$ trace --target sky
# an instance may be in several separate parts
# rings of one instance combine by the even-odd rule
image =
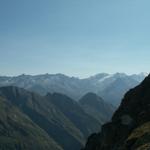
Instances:
[[[0,75],[18,75],[23,73],[27,74],[62,73],[72,76],[84,77],[98,73],[105,72],[109,73],[124,72],[129,74],[143,72],[149,72],[150,60],[150,1],[148,0],[0,0]]]

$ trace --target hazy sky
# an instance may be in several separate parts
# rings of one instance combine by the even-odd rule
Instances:
[[[31,74],[56,73],[60,72],[69,75],[79,76],[82,77],[94,74],[100,72],[106,72],[110,73],[119,72],[133,73],[142,72],[149,72],[150,62],[150,0],[0,0],[0,75],[17,75],[22,73]]]

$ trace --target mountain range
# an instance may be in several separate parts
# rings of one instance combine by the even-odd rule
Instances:
[[[93,133],[88,139],[86,146],[81,150],[149,150],[150,148],[150,74],[141,84],[127,92],[124,97],[119,107],[112,117],[111,121],[103,125],[101,131],[98,133]]]
[[[74,100],[63,94],[57,93],[48,93],[44,97],[34,92],[28,91],[22,88],[17,87],[13,86],[0,87],[0,149],[5,150],[62,150],[74,150],[81,149],[85,143],[86,139],[90,134],[94,132],[98,132],[101,128],[102,124],[110,119],[114,111],[114,107],[111,105],[104,102],[103,99],[93,93],[89,93],[80,99],[80,103]],[[94,105],[90,108],[90,101],[94,101]],[[94,116],[96,112],[100,113],[101,115]],[[89,107],[86,110],[85,104]],[[101,109],[104,105],[105,109]]]
[[[101,73],[84,79],[80,79],[75,77],[70,77],[63,74],[47,74],[31,76],[32,75],[25,75],[25,74],[13,77],[3,76],[0,77],[0,85],[1,87],[6,86],[15,86],[23,88],[30,91],[38,93],[41,95],[45,95],[48,93],[61,93],[66,95],[77,101],[83,96],[88,93],[91,92],[95,93],[106,101],[112,104],[117,107],[118,107],[123,96],[128,90],[134,87],[140,83],[146,76],[147,75],[146,73],[142,73],[138,74],[128,75],[124,73],[117,73],[113,74]]]

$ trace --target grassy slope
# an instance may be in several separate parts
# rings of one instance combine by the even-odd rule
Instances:
[[[63,149],[68,150],[75,150],[81,148],[85,139],[84,138],[82,134],[67,117],[52,104],[49,102],[44,98],[37,94],[32,93],[27,91],[26,90],[14,87],[3,87],[5,88],[0,88],[0,92],[2,96],[6,98],[7,100],[17,107],[25,114],[36,124],[41,128],[60,145]]]
[[[10,103],[5,99],[1,97],[0,98],[0,149],[5,150],[45,150],[45,149],[49,150],[53,149],[54,150],[61,150],[61,148],[48,136],[46,132],[45,132],[40,128],[36,125],[25,115],[17,108]]]
[[[132,132],[126,141],[126,143],[125,147],[128,149],[131,148],[129,149],[138,150],[149,150],[150,148],[150,122],[146,122],[148,123],[145,123],[142,125],[138,127],[134,130]]]
[[[84,136],[86,139],[91,133],[99,131],[101,127],[101,124],[95,119],[86,113],[85,112],[80,106],[78,103],[66,96],[61,94],[55,93],[50,96],[52,97],[48,96],[47,95],[47,99],[53,103],[57,108],[59,108],[64,115],[67,116],[67,117],[81,132]]]

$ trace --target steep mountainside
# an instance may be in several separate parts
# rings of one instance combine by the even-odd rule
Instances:
[[[79,103],[64,95],[57,93],[51,94],[47,94],[47,96],[43,97],[39,95],[32,92],[29,92],[21,88],[9,86],[10,87],[0,87],[0,97],[2,101],[1,108],[0,113],[1,111],[2,118],[7,114],[14,116],[14,120],[1,120],[0,125],[6,123],[7,128],[2,128],[3,132],[9,132],[9,130],[15,134],[9,133],[14,139],[20,137],[25,137],[23,142],[28,141],[24,144],[27,144],[31,142],[27,140],[33,136],[33,141],[38,142],[37,146],[42,149],[48,149],[47,145],[54,149],[74,150],[79,149],[85,144],[86,139],[91,133],[99,131],[101,128],[101,123],[93,117],[87,114],[82,108]],[[30,131],[32,135],[24,136],[27,134],[23,132],[28,132]],[[11,114],[9,112],[9,107],[14,108]],[[16,110],[20,116],[16,116]],[[12,123],[17,119],[18,122]],[[18,150],[24,150],[22,147]],[[5,105],[2,104],[4,99]],[[37,141],[41,138],[41,142]],[[3,138],[6,138],[5,133]],[[32,147],[27,147],[28,150]],[[7,109],[4,108],[6,104]],[[33,135],[32,134],[32,128],[33,130]],[[3,136],[1,133],[0,136]],[[1,125],[0,130],[1,132]],[[3,148],[3,142],[2,145]],[[8,143],[5,144],[8,145]],[[31,148],[34,149],[34,147]]]
[[[36,124],[41,128],[61,146],[64,150],[70,149],[74,150],[81,147],[84,141],[84,138],[82,134],[64,114],[51,103],[44,98],[34,93],[27,92],[26,90],[14,87],[3,87],[5,88],[0,88],[0,96],[4,98],[18,108],[22,113],[26,115]],[[74,147],[71,146],[74,145]]]
[[[77,102],[64,95],[57,93],[53,93],[55,94],[49,94],[45,97],[50,101],[58,108],[59,108],[62,113],[80,130],[83,134],[85,138],[86,139],[91,133],[96,132],[100,130],[102,124],[101,124],[95,119],[89,115],[85,113],[85,112],[80,106]]]
[[[15,86],[20,87],[26,89],[30,91],[36,92],[42,95],[46,95],[48,92],[52,93],[56,92],[57,93],[61,93],[67,95],[72,98],[76,100],[80,99],[84,95],[89,92],[93,92],[97,94],[103,98],[105,100],[106,100],[111,103],[118,106],[119,103],[120,105],[120,101],[124,94],[130,89],[134,87],[140,83],[145,77],[145,74],[143,73],[135,75],[128,75],[121,73],[111,74],[101,73],[94,76],[85,79],[81,79],[73,77],[71,77],[61,74],[46,74],[33,76],[29,75],[22,75],[14,77],[0,77],[0,86]]]
[[[119,108],[115,113],[112,118],[111,122],[106,124],[102,127],[102,131],[100,133],[91,135],[88,139],[86,146],[83,150],[98,150],[96,149],[103,150],[149,150],[150,148],[150,74],[140,85],[133,89],[128,92],[125,96]]]
[[[48,134],[33,122],[29,117],[24,114],[8,100],[2,97],[0,97],[0,149],[3,150],[46,150],[44,149],[51,150],[49,149],[58,150],[62,150],[54,140],[48,136]]]
[[[79,101],[79,102],[81,106],[85,111],[86,112],[93,117],[98,120],[99,120],[100,123],[103,124],[111,120],[112,115],[116,108],[115,108],[111,105],[106,102],[100,97],[93,93],[88,93],[82,97]]]

